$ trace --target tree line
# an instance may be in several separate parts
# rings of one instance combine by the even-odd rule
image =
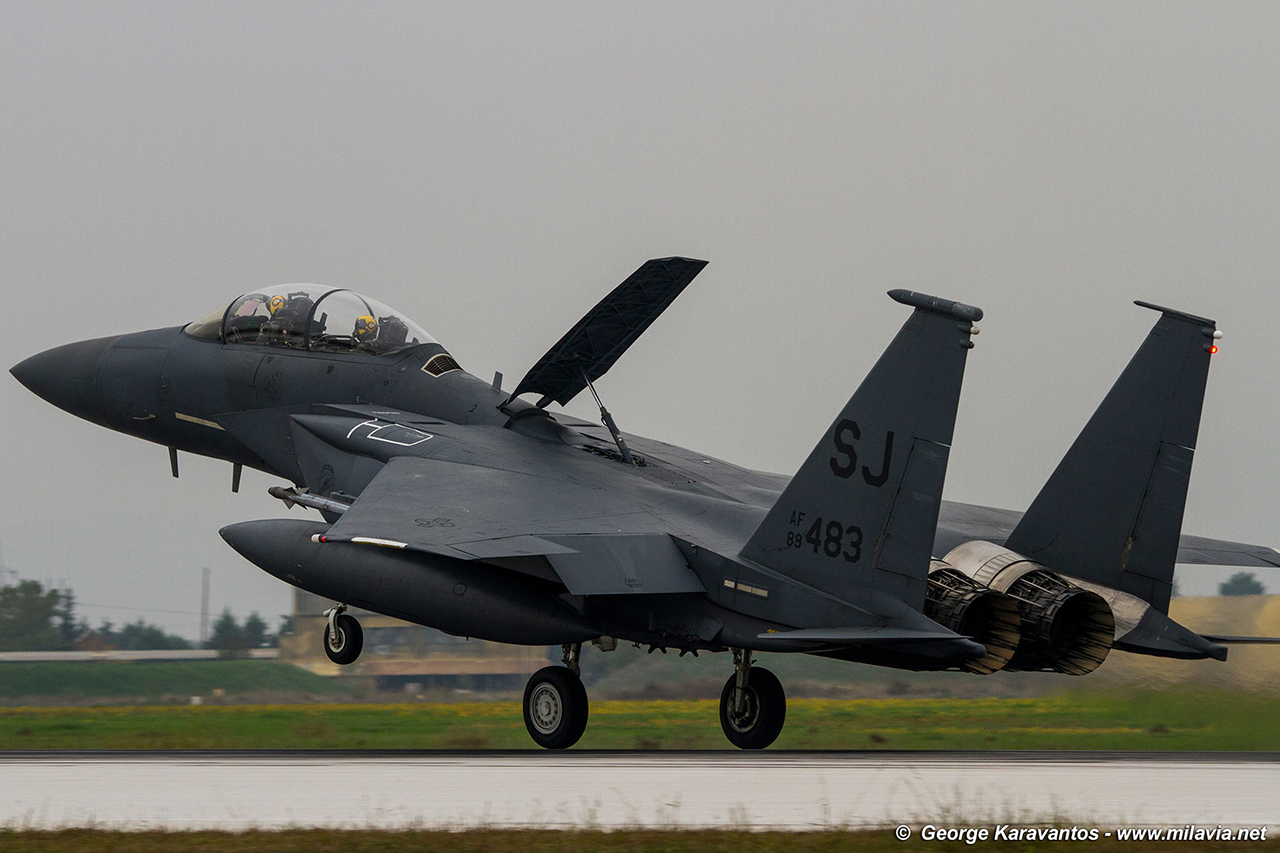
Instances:
[[[0,651],[86,651],[192,649],[200,645],[141,619],[118,627],[105,618],[96,628],[76,617],[74,593],[68,589],[47,589],[35,580],[20,580],[13,584],[0,587]],[[204,648],[217,650],[227,656],[240,656],[252,649],[276,646],[279,634],[270,632],[265,621],[254,611],[240,623],[227,607],[214,622]],[[1218,586],[1220,595],[1264,595],[1265,589],[1252,573],[1240,572]],[[288,632],[290,619],[284,616],[280,633]]]
[[[192,649],[200,645],[178,635],[167,633],[159,626],[148,623],[143,619],[117,627],[105,618],[96,628],[75,614],[75,595],[70,589],[47,589],[35,580],[20,580],[10,585],[0,587],[0,651],[90,651]],[[251,649],[275,646],[278,636],[270,632],[265,621],[254,611],[240,623],[227,607],[211,626],[210,636],[204,647],[235,656]]]

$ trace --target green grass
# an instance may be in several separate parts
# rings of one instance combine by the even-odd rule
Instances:
[[[258,694],[278,694],[311,695],[333,699],[349,695],[350,688],[332,679],[322,677],[288,664],[272,661],[236,660],[211,661],[59,662],[0,662],[0,700],[40,699],[42,704],[50,700],[95,700],[142,699],[152,702],[176,701],[187,702],[192,695],[208,696],[218,689],[230,697]]]
[[[775,746],[780,749],[1036,749],[1119,750],[1280,750],[1280,697],[1220,692],[1169,691],[1128,694],[1091,690],[1040,698],[962,699],[793,700],[789,703],[787,725]],[[151,749],[155,748],[388,749],[534,749],[524,728],[518,701],[478,703],[371,705],[350,704],[183,706],[132,706],[0,709],[0,749]],[[716,702],[709,700],[687,701],[609,701],[593,703],[588,728],[578,747],[590,749],[730,749],[719,727]]]
[[[1231,842],[1122,843],[1111,838],[1093,842],[982,842],[978,848],[959,842],[922,842],[917,836],[906,843],[896,841],[891,830],[792,833],[727,830],[688,831],[648,830],[622,832],[483,830],[460,832],[434,831],[349,831],[315,830],[260,831],[240,833],[210,832],[155,832],[123,833],[98,830],[71,830],[52,832],[17,832],[0,830],[0,853],[42,853],[62,850],[71,853],[155,853],[160,850],[181,853],[232,850],[265,853],[390,853],[394,851],[449,851],[453,853],[557,853],[566,849],[581,853],[781,853],[834,853],[848,851],[871,853],[953,853],[975,849],[1005,851],[1067,851],[1085,849],[1098,853],[1140,853],[1193,851],[1207,853],[1245,849],[1259,853],[1280,850],[1280,839],[1248,843],[1246,849]]]

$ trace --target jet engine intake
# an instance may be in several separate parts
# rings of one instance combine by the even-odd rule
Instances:
[[[1018,648],[1021,636],[1018,604],[1009,596],[983,586],[944,562],[933,560],[931,566],[926,594],[925,615],[948,628],[983,645],[988,650],[984,656],[965,660],[960,669],[978,674],[989,674],[1005,668]]]
[[[976,540],[959,545],[944,558],[945,563],[980,584],[1007,595],[1016,602],[1021,622],[1021,641],[1005,669],[1009,671],[1054,671],[1072,675],[1085,675],[1100,666],[1112,647],[1115,636],[1115,619],[1110,607],[1103,598],[1022,555],[990,542]]]

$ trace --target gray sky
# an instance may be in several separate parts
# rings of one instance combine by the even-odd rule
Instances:
[[[1212,367],[1185,531],[1278,546],[1279,313],[1280,7],[1273,3],[1194,4],[910,3],[3,3],[0,11],[0,256],[9,333],[0,337],[0,366],[68,341],[184,323],[266,284],[306,281],[354,288],[400,309],[438,337],[471,373],[515,381],[580,315],[647,258],[683,253],[712,263],[598,387],[622,427],[759,469],[793,472],[907,315],[883,291],[902,286],[980,305],[988,314],[968,366],[946,497],[1023,509],[1155,321],[1135,297],[1214,317],[1226,336]],[[0,561],[23,576],[70,583],[91,621],[144,618],[191,637],[197,634],[200,566],[213,568],[213,609],[286,613],[289,589],[237,557],[215,533],[222,524],[284,513],[264,492],[274,479],[247,471],[240,496],[229,494],[230,465],[183,456],[181,481],[170,479],[165,450],[66,416],[2,377]],[[1183,591],[1211,590],[1181,573]]]

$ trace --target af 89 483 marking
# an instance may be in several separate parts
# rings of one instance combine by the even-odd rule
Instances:
[[[814,554],[820,554],[833,559],[842,557],[847,562],[856,563],[862,556],[863,533],[859,526],[845,523],[834,519],[824,521],[823,517],[817,517],[804,534],[797,530],[787,532],[786,547],[793,548],[811,547]],[[796,513],[793,517],[804,518],[804,513]],[[846,544],[845,537],[850,537]]]

